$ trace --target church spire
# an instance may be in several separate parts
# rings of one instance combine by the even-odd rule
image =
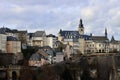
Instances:
[[[82,18],[81,20],[80,18],[80,21],[79,28],[83,28]]]
[[[107,29],[105,27],[105,37],[107,37]]]
[[[111,40],[112,41],[110,42],[115,41],[114,36],[112,36]]]

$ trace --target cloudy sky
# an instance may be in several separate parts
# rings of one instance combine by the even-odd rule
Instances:
[[[3,26],[14,29],[14,28],[22,30],[28,30],[28,32],[34,32],[37,30],[45,30],[47,34],[51,33],[57,35],[60,29],[67,30],[77,30],[79,23],[80,18],[82,18],[85,29],[85,33],[88,34],[92,33],[95,35],[104,35],[104,29],[107,28],[109,36],[110,39],[113,34],[116,37],[114,38],[120,40],[120,4],[119,0],[0,0],[0,24],[1,28]]]

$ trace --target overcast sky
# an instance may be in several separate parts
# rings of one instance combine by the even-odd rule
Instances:
[[[120,39],[120,4],[119,0],[0,0],[0,24],[1,28],[3,26],[14,29],[14,28],[22,30],[28,30],[28,32],[34,32],[37,30],[45,30],[47,34],[51,34],[50,33],[57,35],[60,29],[65,30],[77,30],[79,23],[80,17],[83,21],[83,22],[85,29],[85,33],[88,34],[92,33],[95,35],[104,35],[104,31],[106,27],[107,28],[109,36],[110,39],[113,34],[115,37],[115,39]]]

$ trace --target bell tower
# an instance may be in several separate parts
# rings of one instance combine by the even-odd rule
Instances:
[[[79,34],[84,35],[84,29],[82,21],[82,19],[80,19],[79,27],[78,28]]]

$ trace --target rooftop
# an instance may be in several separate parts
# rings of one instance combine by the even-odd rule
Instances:
[[[80,38],[84,38],[86,40],[91,40],[92,39],[91,36],[87,35],[80,35],[78,31],[64,31],[60,30],[59,34],[65,38],[63,39],[73,39],[75,41],[79,39]]]
[[[105,36],[92,36],[92,39],[95,41],[108,41],[108,38]]]
[[[45,32],[46,31],[35,31],[37,32],[33,33],[33,36],[36,37],[42,37]]]
[[[15,37],[11,36],[7,36],[7,41],[17,41],[19,40]]]

